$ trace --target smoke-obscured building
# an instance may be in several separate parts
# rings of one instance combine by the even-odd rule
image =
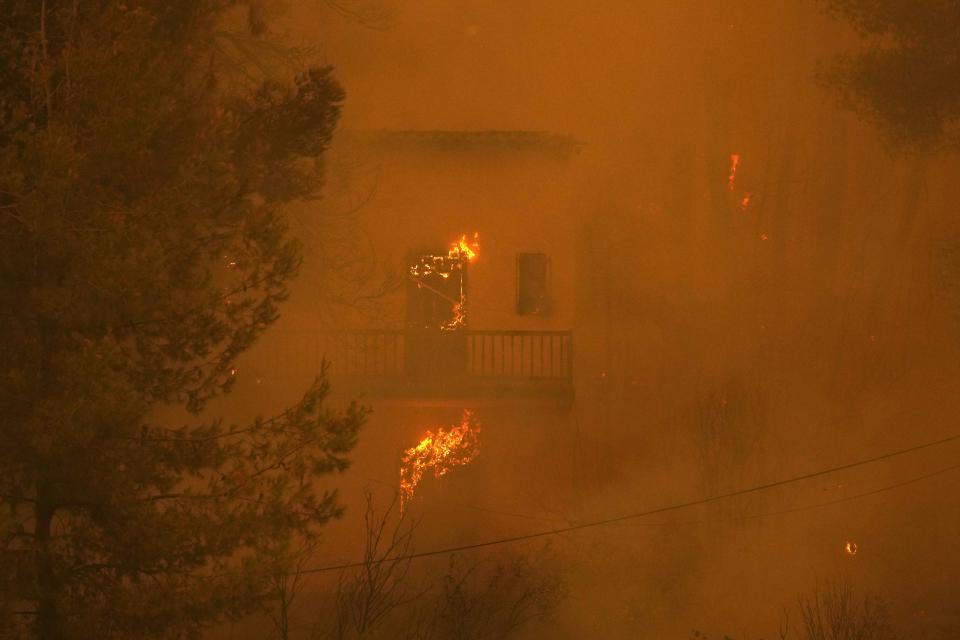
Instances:
[[[340,210],[350,237],[331,250],[330,244],[307,245],[306,274],[289,306],[293,312],[258,347],[245,364],[249,377],[283,377],[305,381],[326,360],[339,390],[359,393],[383,403],[474,405],[514,402],[569,406],[574,396],[574,305],[576,240],[580,209],[576,168],[580,144],[565,135],[523,131],[349,131],[341,133],[329,155],[327,194],[321,219],[335,225]],[[339,266],[357,276],[351,283],[321,261],[348,246]],[[323,277],[341,278],[336,302],[322,296]]]

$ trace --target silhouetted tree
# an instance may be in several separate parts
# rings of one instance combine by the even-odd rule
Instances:
[[[899,637],[892,628],[884,601],[875,596],[858,597],[852,585],[843,578],[818,584],[809,594],[802,594],[798,600],[801,622],[797,635],[800,640],[895,640]],[[791,639],[790,610],[785,607],[777,633],[780,640]],[[709,640],[709,636],[698,630],[692,630],[689,640]],[[736,640],[724,634],[723,640]]]
[[[372,495],[367,492],[364,522],[364,552],[358,565],[345,570],[340,576],[331,604],[316,618],[311,638],[338,640],[374,640],[403,638],[407,640],[467,640],[489,638],[507,639],[519,635],[533,623],[548,619],[567,593],[566,586],[554,566],[555,557],[549,549],[497,558],[478,559],[455,555],[449,558],[446,571],[427,570],[426,575],[412,570],[414,542],[420,521],[397,511],[398,496],[394,495],[383,511],[376,510]],[[433,581],[428,576],[439,572],[439,580]]]
[[[517,556],[491,566],[477,562],[468,564],[460,556],[452,556],[440,590],[428,596],[426,605],[407,623],[405,637],[409,640],[479,640],[485,638],[510,638],[518,634],[531,622],[548,620],[566,594],[566,586],[556,573],[547,567],[548,549],[543,552]]]
[[[317,195],[322,157],[333,132],[343,94],[328,68],[312,68],[285,80],[249,73],[247,82],[225,82],[219,37],[228,11],[244,6],[242,0],[0,0],[0,482],[0,634],[49,640],[65,638],[196,637],[205,624],[253,611],[270,595],[270,560],[283,545],[313,541],[323,523],[339,512],[334,493],[318,488],[317,477],[345,467],[365,412],[354,405],[342,413],[324,408],[328,385],[318,379],[299,404],[272,418],[234,427],[217,420],[194,426],[167,426],[156,419],[165,407],[185,407],[197,414],[209,399],[228,391],[238,375],[234,360],[271,324],[299,263],[298,246],[287,231],[283,205]]]
[[[887,140],[896,148],[904,150],[956,149],[960,139],[960,4],[946,0],[820,0],[828,11],[847,20],[863,35],[872,40],[863,52],[841,57],[824,73],[825,81],[840,91],[845,101],[863,116],[879,125]]]
[[[355,569],[341,574],[335,597],[333,623],[329,637],[339,640],[374,637],[383,632],[384,624],[395,611],[408,605],[422,594],[413,586],[409,574],[412,559],[409,555],[418,520],[408,520],[406,515],[398,512],[399,495],[395,494],[382,514],[377,512],[371,491],[366,490],[366,509],[364,517],[365,541],[362,564]],[[390,523],[396,511],[396,522]]]
[[[802,637],[806,640],[892,640],[896,637],[890,625],[885,603],[876,597],[866,596],[862,600],[856,597],[852,586],[844,580],[826,582],[816,587],[809,596],[800,597],[799,607],[803,623]]]

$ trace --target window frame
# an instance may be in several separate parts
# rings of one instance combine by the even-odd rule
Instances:
[[[551,262],[548,253],[542,252],[517,252],[515,262],[515,310],[518,316],[541,316],[549,314],[552,305],[551,286]],[[529,273],[530,266],[524,268],[525,260],[529,261],[534,257],[539,257],[542,265],[542,286],[539,292],[533,291],[533,295],[526,297],[524,295],[525,289],[530,289],[533,275]],[[526,271],[527,278],[524,277]]]

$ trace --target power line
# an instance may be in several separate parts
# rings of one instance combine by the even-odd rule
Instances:
[[[960,433],[952,436],[868,458],[747,488],[689,501],[628,514],[555,528],[474,543],[442,548],[367,561],[351,562],[306,569],[299,572],[305,574],[342,570],[387,562],[410,560],[495,546],[604,526],[639,518],[707,504],[721,500],[759,492],[819,477],[905,455],[960,440]],[[839,503],[901,487],[959,468],[960,464],[943,469],[865,493],[816,505],[810,505],[767,515],[777,515]]]
[[[631,526],[658,527],[692,526],[751,520],[790,514],[831,506],[871,496],[911,485],[956,470],[960,470],[960,463],[936,470],[925,474],[867,491],[846,496],[827,501],[797,506],[781,510],[726,517],[683,521],[639,523]],[[513,513],[470,505],[451,503],[445,503],[453,505],[506,516],[552,522],[564,522],[564,520]]]
[[[751,520],[784,515],[816,509],[843,503],[875,495],[907,486],[956,470],[960,470],[960,463],[935,470],[925,474],[867,491],[827,501],[804,505],[781,510],[746,515],[738,517],[680,522],[667,522],[649,523],[649,526],[679,526],[709,524],[741,520]]]

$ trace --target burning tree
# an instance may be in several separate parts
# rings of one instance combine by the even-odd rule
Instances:
[[[355,406],[339,414],[324,407],[328,386],[320,379],[297,405],[271,418],[236,427],[213,419],[194,427],[163,424],[156,416],[179,407],[198,413],[210,399],[229,391],[239,373],[234,361],[274,320],[299,263],[298,246],[287,232],[284,204],[316,196],[322,155],[330,140],[344,95],[328,68],[314,68],[284,77],[267,77],[238,67],[227,49],[254,36],[225,30],[226,11],[244,2],[11,0],[0,3],[0,292],[0,612],[0,631],[12,637],[63,638],[195,637],[204,625],[253,610],[269,595],[270,560],[288,545],[316,538],[323,523],[340,512],[334,495],[318,488],[317,478],[343,468],[365,413]]]
[[[479,454],[478,438],[480,429],[471,411],[465,410],[461,424],[448,429],[438,428],[436,433],[428,430],[419,443],[404,452],[400,473],[400,510],[402,514],[406,504],[412,497],[417,486],[426,472],[433,470],[434,476],[438,478],[448,473],[453,467],[466,465]]]

